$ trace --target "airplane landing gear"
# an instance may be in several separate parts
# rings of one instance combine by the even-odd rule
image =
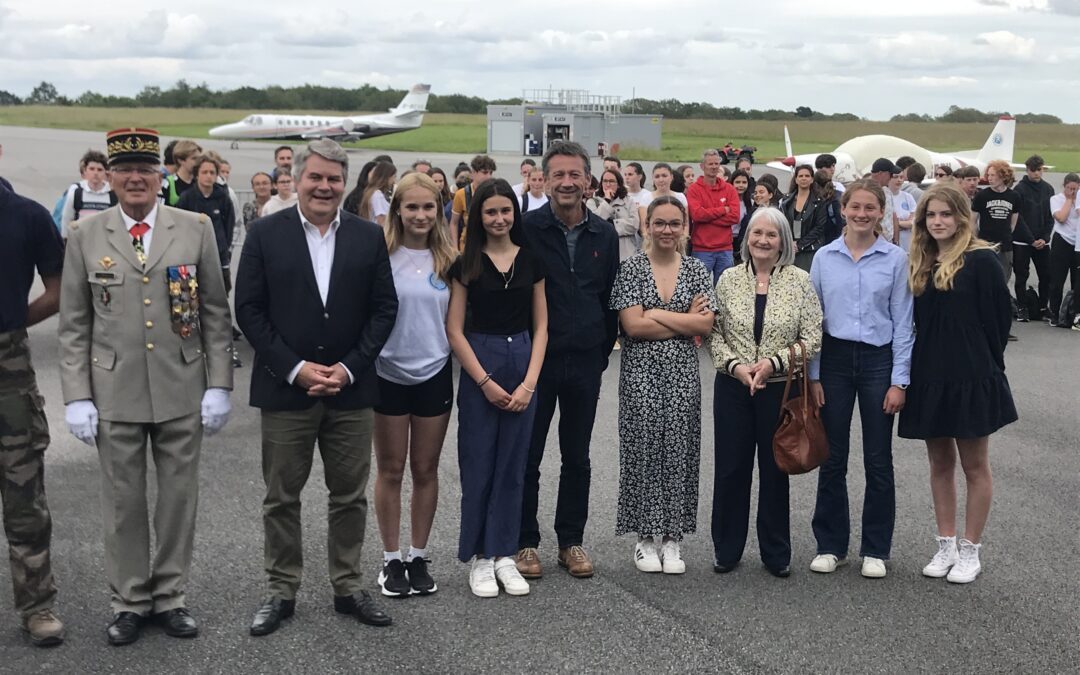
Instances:
[[[230,149],[239,149],[239,145],[238,141],[235,140],[230,143]]]

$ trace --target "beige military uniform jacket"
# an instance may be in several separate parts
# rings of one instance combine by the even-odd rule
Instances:
[[[233,382],[231,318],[212,224],[206,216],[159,205],[145,266],[140,262],[122,218],[118,205],[74,224],[69,232],[62,281],[59,325],[61,380],[65,403],[92,398],[103,420],[138,423],[159,423],[198,412],[207,387],[231,389]]]

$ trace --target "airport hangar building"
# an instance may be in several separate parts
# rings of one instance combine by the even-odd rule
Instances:
[[[623,114],[621,97],[593,95],[586,90],[564,90],[543,89],[523,91],[522,103],[514,105],[488,105],[487,152],[491,154],[523,154],[527,156],[541,156],[551,143],[558,140],[569,140],[579,143],[591,154],[602,156],[618,153],[620,147],[660,149],[663,117],[658,115]]]

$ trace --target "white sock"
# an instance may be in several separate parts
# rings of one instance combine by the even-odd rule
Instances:
[[[410,549],[407,560],[410,562],[416,558],[422,558],[426,559],[428,552],[426,548],[421,549],[411,546]]]
[[[395,551],[384,551],[384,564],[394,560],[402,561],[402,555],[400,550]]]

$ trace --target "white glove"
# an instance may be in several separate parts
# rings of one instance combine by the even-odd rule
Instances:
[[[201,415],[205,434],[210,437],[223,429],[227,423],[231,409],[230,396],[229,390],[218,388],[208,388],[205,392],[201,404]]]
[[[91,399],[71,401],[65,407],[65,419],[72,434],[81,441],[91,446],[95,446],[95,439],[99,420],[98,411]]]

